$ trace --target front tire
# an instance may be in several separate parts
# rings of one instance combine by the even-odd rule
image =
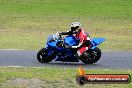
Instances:
[[[86,51],[81,57],[81,61],[86,64],[92,64],[97,62],[101,57],[101,51],[97,46],[96,48]]]
[[[42,48],[37,54],[37,60],[42,63],[46,63],[51,62],[54,58],[54,53],[50,53],[52,54],[48,55],[49,50],[45,48]]]

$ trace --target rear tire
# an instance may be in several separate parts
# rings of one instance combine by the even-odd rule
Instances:
[[[89,50],[84,53],[81,57],[81,61],[86,64],[92,64],[97,62],[101,57],[101,50],[97,47],[93,49],[91,49]]]
[[[52,54],[48,55],[48,49],[44,48],[42,48],[37,54],[37,60],[42,63],[46,63],[51,62],[54,58],[54,53],[50,53]]]

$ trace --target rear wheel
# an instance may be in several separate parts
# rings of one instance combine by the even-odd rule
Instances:
[[[81,57],[81,61],[86,64],[92,64],[98,61],[101,57],[101,51],[97,46],[96,48],[86,51]]]
[[[54,53],[52,53],[54,52],[50,53],[50,55],[48,55],[49,51],[49,50],[45,48],[42,48],[37,54],[37,60],[42,63],[46,63],[51,62],[54,58]]]

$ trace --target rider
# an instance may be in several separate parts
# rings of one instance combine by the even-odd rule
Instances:
[[[89,35],[88,36],[87,32],[85,32],[82,28],[80,23],[78,22],[73,22],[71,25],[71,30],[66,32],[62,32],[58,34],[63,35],[74,35],[78,40],[79,38],[79,44],[76,46],[68,46],[65,48],[76,48],[77,49],[77,53],[76,56],[79,57],[87,50],[91,47],[92,47],[92,43],[89,41],[91,41]]]

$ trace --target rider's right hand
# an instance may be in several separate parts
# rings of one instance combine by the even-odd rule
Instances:
[[[58,31],[56,34],[57,37],[60,37],[60,33]]]

